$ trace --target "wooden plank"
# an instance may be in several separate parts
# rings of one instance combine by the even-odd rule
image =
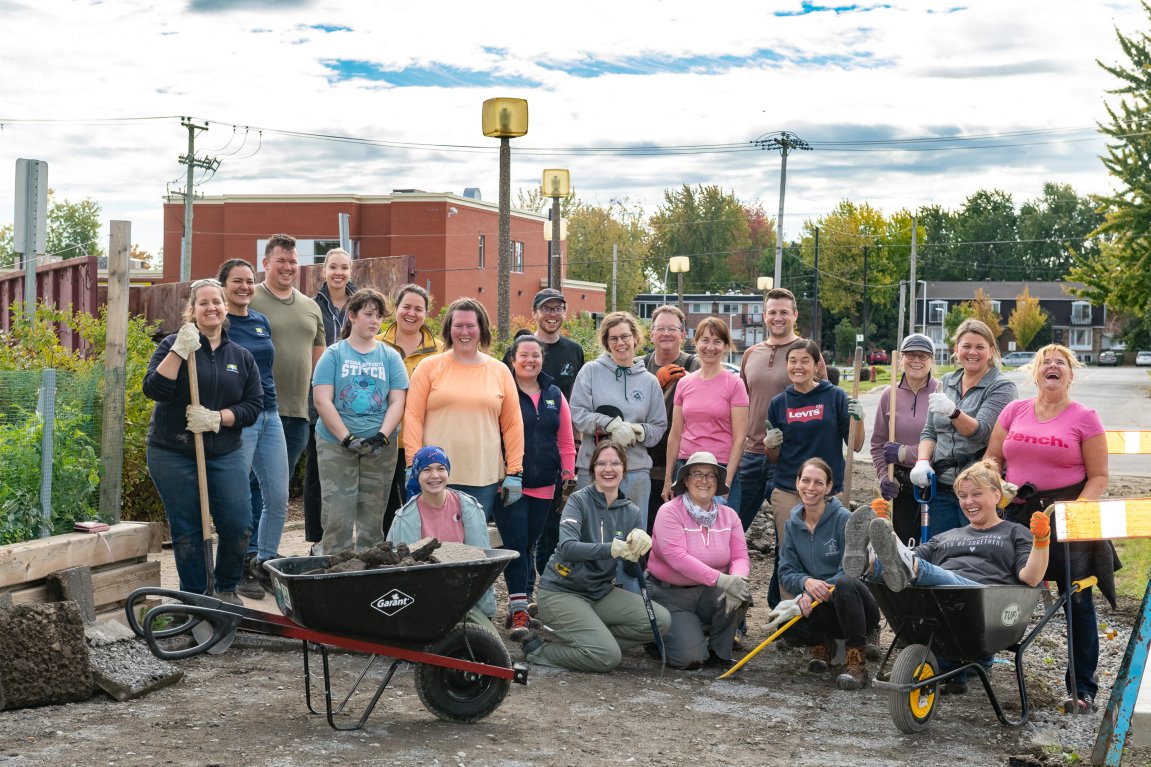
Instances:
[[[123,604],[129,594],[136,588],[161,585],[161,563],[157,561],[144,561],[120,565],[113,565],[92,573],[94,604],[97,612],[105,611]],[[14,604],[44,602],[50,599],[46,584],[41,582],[36,584],[9,590]]]
[[[96,567],[125,560],[132,560],[160,550],[160,527],[157,523],[137,522],[125,522],[113,526],[103,533],[74,533],[0,547],[0,587],[14,586],[42,579],[59,570],[79,566]]]
[[[129,314],[128,310],[129,256],[131,241],[131,224],[125,221],[111,221],[111,241],[108,258],[108,289],[105,342],[105,380],[103,404],[103,432],[101,436],[102,473],[100,485],[100,515],[105,520],[120,522],[123,456],[123,423],[125,411],[126,350]]]

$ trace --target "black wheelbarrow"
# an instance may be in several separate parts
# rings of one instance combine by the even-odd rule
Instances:
[[[976,672],[999,720],[1007,726],[1021,726],[1029,717],[1029,704],[1023,667],[1023,653],[1056,614],[1070,594],[1094,585],[1094,577],[1073,583],[1073,588],[1056,600],[1029,631],[1031,618],[1044,591],[1039,588],[1006,585],[972,586],[910,587],[895,593],[880,581],[867,583],[895,635],[872,685],[889,692],[889,711],[896,728],[911,735],[925,729],[936,708],[939,684],[968,671]],[[1015,721],[1007,717],[991,685],[983,660],[1005,650],[1013,653],[1020,701],[1020,716]],[[950,659],[956,667],[942,673],[936,656]],[[889,661],[897,648],[900,652],[888,672]]]
[[[202,595],[159,588],[139,588],[127,597],[126,611],[129,624],[159,658],[173,660],[201,654],[238,630],[302,640],[306,701],[311,713],[321,713],[313,707],[310,655],[314,647],[322,656],[326,720],[334,730],[361,729],[401,663],[415,663],[415,685],[423,705],[439,718],[457,723],[482,719],[500,706],[512,681],[526,685],[527,665],[512,662],[500,638],[478,625],[461,621],[518,552],[486,549],[486,559],[326,574],[304,574],[327,565],[331,557],[282,558],[265,562],[282,615],[249,609]],[[341,703],[334,706],[328,650],[332,646],[373,656]],[[335,721],[380,655],[394,659],[359,720],[348,727]],[[188,649],[166,650],[156,640],[188,634],[201,621],[211,625],[212,636]],[[137,603],[152,596],[171,600],[149,611],[138,621]],[[165,615],[176,624],[166,626]]]

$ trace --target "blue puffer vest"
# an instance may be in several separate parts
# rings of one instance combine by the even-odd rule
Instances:
[[[545,487],[556,484],[560,477],[561,465],[557,441],[558,430],[560,425],[560,408],[562,395],[553,378],[546,373],[540,372],[538,379],[540,386],[539,407],[537,411],[530,396],[517,389],[524,427],[524,451],[523,486],[527,488]]]

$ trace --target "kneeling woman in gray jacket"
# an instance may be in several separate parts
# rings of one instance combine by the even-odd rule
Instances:
[[[650,549],[651,539],[643,529],[639,508],[618,492],[626,473],[626,454],[606,439],[597,445],[591,457],[593,483],[573,493],[565,506],[559,524],[559,542],[541,578],[537,594],[539,617],[558,641],[545,643],[533,631],[523,641],[524,653],[530,662],[588,672],[609,672],[620,664],[623,651],[653,640],[652,629],[641,596],[613,586],[618,558],[635,562]],[[665,635],[672,624],[669,612],[659,604],[653,604],[660,632]]]

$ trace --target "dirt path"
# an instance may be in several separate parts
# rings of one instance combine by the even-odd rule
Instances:
[[[378,765],[451,765],[509,767],[600,765],[792,765],[869,767],[932,764],[1007,765],[1011,755],[1030,759],[1016,764],[1066,764],[1073,753],[1088,759],[1101,714],[1072,719],[1053,712],[1061,686],[1063,647],[1056,622],[1025,657],[1033,708],[1032,722],[1019,729],[1000,725],[979,688],[959,698],[940,697],[931,726],[918,736],[901,736],[889,718],[887,695],[870,687],[858,692],[838,691],[832,677],[806,674],[800,651],[768,648],[729,681],[716,680],[713,672],[665,672],[638,650],[629,653],[618,671],[600,676],[533,667],[528,687],[513,685],[503,705],[488,718],[472,726],[441,723],[420,705],[410,667],[401,668],[362,732],[331,731],[323,718],[306,712],[299,643],[241,634],[228,654],[180,661],[185,681],[137,701],[120,704],[101,696],[84,703],[0,713],[0,767],[207,765],[275,767]],[[1133,608],[1117,615],[1101,614],[1119,634],[1103,644],[1099,702],[1105,703],[1109,684],[1126,644]],[[762,640],[770,559],[758,553],[752,562],[757,604],[749,614],[748,648]],[[332,657],[338,689],[345,690],[364,663],[360,657],[337,653]],[[1018,713],[1011,666],[996,664],[992,677],[1012,716]],[[306,554],[301,528],[288,530],[283,553]],[[1126,495],[1151,492],[1151,480],[1115,479]],[[165,553],[164,585],[176,587],[170,554]],[[1128,764],[1147,764],[1146,754],[1134,754]],[[253,604],[260,609],[275,609],[271,598]],[[507,642],[514,659],[519,647]]]

